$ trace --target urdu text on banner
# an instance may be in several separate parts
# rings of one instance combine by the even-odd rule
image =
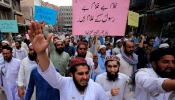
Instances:
[[[46,24],[56,25],[56,19],[58,11],[52,9],[39,6],[35,6],[34,19],[34,20],[38,20],[40,22],[44,20]]]
[[[18,33],[18,28],[17,21],[15,20],[0,20],[0,31],[3,33]]]
[[[73,0],[73,34],[76,35],[101,35],[120,36],[124,36],[127,22],[127,18],[130,0]]]

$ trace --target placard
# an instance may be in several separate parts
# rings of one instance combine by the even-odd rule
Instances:
[[[34,19],[34,20],[38,20],[40,22],[44,20],[46,24],[56,25],[56,21],[57,13],[58,11],[52,9],[39,6],[35,6]]]
[[[76,35],[100,35],[105,36],[103,35],[120,36],[124,36],[125,32],[126,25],[129,6],[130,0],[73,0],[73,34]]]
[[[139,14],[131,11],[129,11],[128,14],[128,25],[136,27],[138,27],[139,23]]]
[[[0,20],[0,31],[3,33],[18,33],[18,28],[17,21],[15,20]]]

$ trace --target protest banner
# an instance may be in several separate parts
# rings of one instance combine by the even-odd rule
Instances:
[[[34,20],[38,20],[40,22],[44,20],[46,24],[55,25],[56,25],[56,19],[58,11],[52,9],[39,6],[35,6],[34,19]]]
[[[128,14],[128,25],[131,26],[138,27],[139,23],[139,14],[131,11],[129,11]]]
[[[103,35],[120,36],[124,36],[125,32],[126,25],[129,6],[130,0],[74,0],[73,3],[73,34],[76,35],[100,35],[105,36]]]
[[[17,21],[15,20],[0,20],[0,31],[3,33],[18,33],[18,28]]]

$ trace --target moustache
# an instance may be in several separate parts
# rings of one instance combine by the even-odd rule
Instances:
[[[166,70],[164,71],[168,70],[173,71],[173,68],[172,67],[168,67],[164,69]]]
[[[84,82],[88,82],[88,79],[82,79],[79,81]]]

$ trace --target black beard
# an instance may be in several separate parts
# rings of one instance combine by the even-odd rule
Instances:
[[[118,75],[119,71],[115,73],[115,76],[114,74],[110,74],[107,70],[107,80],[111,81],[115,81],[118,77]]]
[[[22,47],[17,47],[15,48],[20,49]]]
[[[59,49],[57,48],[54,50],[56,50],[58,54],[62,54],[64,50],[63,48]]]
[[[172,76],[171,79],[175,79],[175,68],[172,73],[174,74]]]
[[[29,59],[32,61],[36,61],[37,53],[35,52],[32,54],[28,54]]]
[[[12,59],[12,57],[6,59],[5,57],[4,59],[5,61],[10,62]]]
[[[166,69],[163,71],[161,71],[159,66],[157,64],[156,73],[162,78],[166,78],[175,79],[175,75],[174,77],[175,73],[174,75],[175,70],[175,69],[174,69],[171,67],[164,68]],[[169,73],[165,71],[167,69],[171,69],[171,73],[170,71]]]
[[[81,86],[77,81],[75,78],[74,74],[73,76],[73,80],[76,87],[79,91],[85,91],[85,90],[88,85],[88,82],[86,86]],[[89,80],[88,78],[87,83]]]
[[[127,51],[124,51],[126,55],[132,55],[133,53],[134,52],[129,53],[131,52],[128,53]]]
[[[152,44],[148,44],[150,46],[154,46]]]
[[[86,58],[84,57],[86,57],[86,53],[85,55],[82,55],[78,53],[78,57]]]
[[[69,43],[67,46],[65,43],[65,47],[69,47]]]

